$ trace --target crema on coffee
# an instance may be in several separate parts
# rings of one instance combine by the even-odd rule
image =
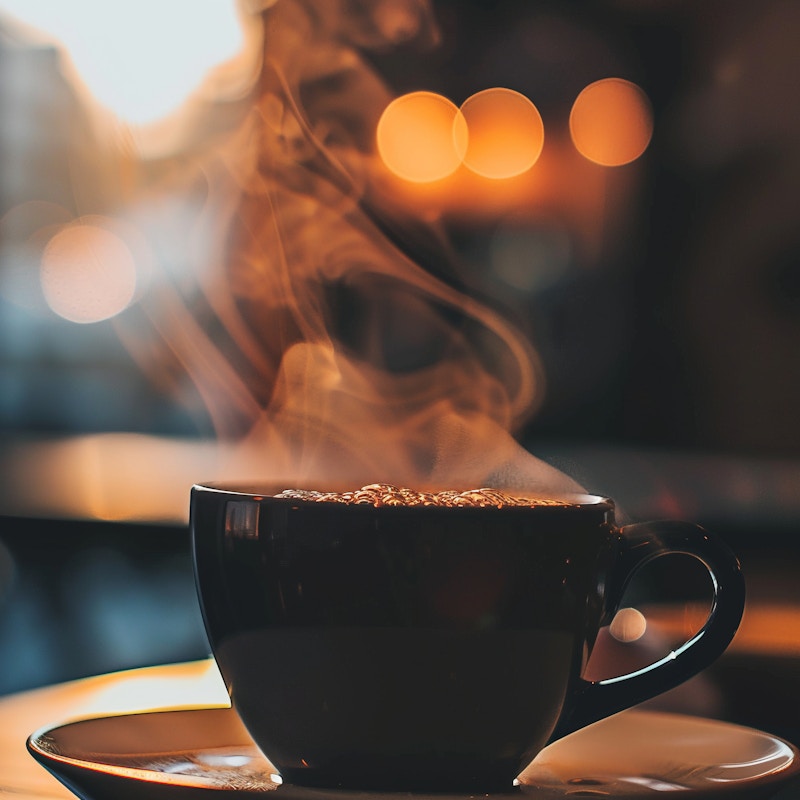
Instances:
[[[559,500],[513,496],[493,488],[480,488],[463,491],[447,490],[436,492],[427,492],[398,487],[388,484],[377,483],[364,486],[357,490],[341,492],[329,492],[299,489],[287,489],[274,496],[281,499],[290,499],[311,502],[329,502],[352,505],[397,506],[473,507],[477,508],[492,507],[500,508],[511,507],[564,506],[564,502]]]

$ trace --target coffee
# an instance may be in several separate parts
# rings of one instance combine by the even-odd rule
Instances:
[[[561,500],[513,496],[494,488],[480,488],[463,491],[449,490],[429,492],[397,487],[390,484],[369,484],[355,491],[332,492],[298,489],[286,489],[274,496],[279,499],[291,499],[308,502],[332,502],[351,505],[430,507],[473,508],[489,508],[555,506],[569,505]]]

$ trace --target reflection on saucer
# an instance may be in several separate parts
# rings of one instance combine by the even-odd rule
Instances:
[[[800,779],[800,756],[794,747],[768,733],[710,720],[665,713],[631,710],[602,721],[550,745],[521,773],[516,794],[532,800],[589,797],[651,798],[667,791],[690,800],[705,798],[768,798],[793,779]],[[364,793],[305,788],[281,784],[274,768],[255,746],[234,712],[228,708],[200,708],[116,716],[85,720],[39,731],[31,736],[27,745],[32,756],[66,785],[88,800],[108,800],[142,795],[155,800],[180,800],[187,790],[212,792],[220,800],[233,791],[237,796],[275,792],[282,800],[365,799]]]
[[[554,797],[566,796],[565,786],[585,788],[583,796],[647,797],[664,792],[682,792],[677,796],[744,797],[770,797],[777,789],[774,784],[789,780],[800,773],[797,749],[782,740],[764,732],[712,720],[660,712],[628,711],[607,719],[552,744],[541,753],[519,778],[523,783],[552,791]]]

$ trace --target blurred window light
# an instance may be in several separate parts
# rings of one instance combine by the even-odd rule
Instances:
[[[244,47],[244,36],[235,0],[216,0],[199,3],[188,0],[139,0],[135,3],[118,3],[95,0],[0,0],[0,11],[39,31],[67,50],[76,71],[96,100],[130,124],[144,125],[162,119],[180,106],[199,86],[212,68],[236,56]]]

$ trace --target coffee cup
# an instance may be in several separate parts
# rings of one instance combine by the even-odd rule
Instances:
[[[359,790],[494,792],[510,789],[516,776],[548,742],[672,688],[709,666],[726,648],[741,621],[745,588],[736,558],[718,538],[692,523],[658,522],[617,526],[613,500],[586,495],[532,501],[489,490],[427,494],[382,486],[325,494],[310,490],[282,491],[285,487],[207,486],[192,489],[191,520],[196,583],[210,644],[236,710],[255,741],[289,784]],[[707,568],[714,593],[710,613],[702,629],[683,645],[645,669],[606,680],[588,681],[581,676],[601,627],[610,623],[632,576],[651,560],[673,553],[692,555]]]

